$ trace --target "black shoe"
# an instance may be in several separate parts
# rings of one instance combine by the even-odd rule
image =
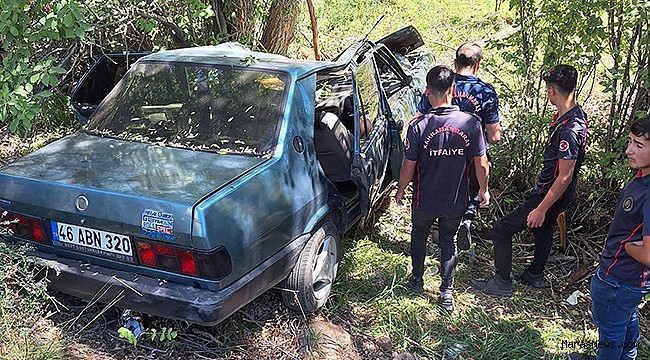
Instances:
[[[411,276],[408,282],[408,283],[410,290],[418,294],[423,294],[423,282],[422,278],[417,279],[412,276]]]
[[[515,281],[532,287],[538,289],[542,289],[545,287],[543,274],[536,275],[531,273],[526,269],[519,275],[515,277]]]
[[[495,274],[494,276],[488,279],[484,280],[471,280],[471,285],[486,294],[493,295],[508,297],[512,295],[512,281],[509,279],[504,279],[500,274]]]
[[[465,219],[461,221],[461,222],[456,235],[456,240],[457,246],[459,250],[468,250],[471,246],[471,239],[470,228],[471,224],[470,220]]]
[[[451,313],[455,310],[453,293],[452,290],[445,290],[440,294],[440,298],[439,303],[445,310]]]
[[[592,355],[581,354],[576,352],[574,352],[570,354],[569,353],[568,358],[570,360],[596,360],[597,358],[596,356]]]

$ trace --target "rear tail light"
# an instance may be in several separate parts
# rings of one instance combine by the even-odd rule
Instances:
[[[4,221],[8,221],[10,230],[12,235],[19,238],[46,244],[49,241],[47,241],[41,219],[10,213],[6,213],[8,214],[1,219]]]
[[[188,275],[218,280],[228,275],[231,271],[231,260],[229,254],[224,248],[220,248],[213,252],[209,253],[200,253],[182,249],[178,249],[169,246],[149,243],[144,241],[136,240],[136,246],[141,266],[142,265],[153,268],[157,268],[180,273]]]

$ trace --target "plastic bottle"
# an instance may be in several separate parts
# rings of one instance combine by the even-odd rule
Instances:
[[[463,358],[462,353],[465,347],[465,344],[460,343],[456,343],[446,349],[445,348],[443,359],[456,360],[463,360]]]

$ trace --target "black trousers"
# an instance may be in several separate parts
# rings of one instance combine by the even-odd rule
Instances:
[[[512,238],[514,234],[527,228],[527,218],[529,213],[541,203],[543,196],[536,193],[532,193],[525,202],[512,212],[497,222],[493,227],[493,238],[495,257],[495,265],[497,273],[506,279],[510,278],[512,270]],[[545,219],[541,227],[532,229],[535,243],[534,258],[527,270],[532,274],[541,274],[543,271],[552,247],[553,233],[556,223],[557,216],[567,208],[573,197],[572,195],[568,196],[565,194],[559,199],[547,210]]]
[[[413,208],[412,213],[411,256],[413,269],[412,274],[415,279],[421,279],[424,273],[424,263],[426,252],[426,242],[432,225],[437,219],[439,227],[439,239],[441,252],[440,261],[440,273],[442,280],[440,292],[453,289],[455,270],[458,259],[455,238],[456,233],[461,220],[461,216],[453,217],[437,217]]]

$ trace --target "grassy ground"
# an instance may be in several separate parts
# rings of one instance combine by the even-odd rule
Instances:
[[[493,273],[488,259],[492,257],[490,242],[478,244],[474,255],[463,251],[457,268],[456,285],[457,311],[450,315],[436,304],[440,279],[437,273],[439,250],[434,244],[430,246],[425,277],[425,297],[414,296],[408,289],[406,283],[410,271],[409,242],[410,221],[407,208],[393,205],[380,217],[372,232],[346,238],[344,242],[345,253],[341,267],[341,277],[335,289],[335,296],[328,306],[328,312],[351,312],[358,321],[353,325],[370,333],[377,338],[389,337],[398,348],[432,359],[439,359],[443,350],[456,344],[463,344],[466,358],[481,359],[563,359],[572,351],[593,352],[598,339],[596,329],[591,320],[589,298],[579,298],[578,304],[573,306],[563,301],[576,289],[588,295],[588,277],[566,287],[567,274],[579,267],[576,261],[557,266],[553,261],[561,257],[555,254],[551,258],[550,270],[546,278],[551,288],[540,291],[521,285],[515,285],[512,298],[498,298],[482,295],[470,287],[469,280]],[[530,251],[527,244],[529,239],[523,236],[515,248],[515,269],[523,269]],[[642,345],[640,358],[650,358],[647,346]],[[647,308],[640,313],[647,315]]]

